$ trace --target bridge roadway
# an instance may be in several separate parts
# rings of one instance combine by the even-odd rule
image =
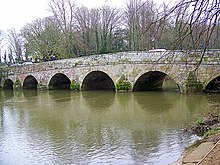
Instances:
[[[3,77],[0,85],[5,89],[13,89],[17,88],[30,89],[61,89],[84,90],[110,90],[119,91],[123,90],[132,91],[137,91],[158,90],[162,89],[162,85],[165,78],[168,77],[176,83],[181,93],[186,93],[192,91],[198,90],[200,91],[206,89],[206,90],[215,91],[219,90],[218,82],[220,82],[220,50],[211,50],[206,52],[202,63],[196,70],[200,58],[203,52],[195,51],[189,53],[181,51],[152,50],[154,51],[138,52],[123,52],[112,54],[105,54],[81,57],[77,58],[58,60],[54,61],[37,63],[29,65],[19,66],[13,66],[4,68]]]

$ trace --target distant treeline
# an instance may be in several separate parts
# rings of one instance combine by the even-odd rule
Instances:
[[[8,46],[2,54],[2,58],[13,63],[14,60],[19,61],[30,58],[39,59],[47,58],[50,59],[53,55],[57,59],[91,55],[96,54],[109,53],[123,51],[143,51],[156,48],[173,49],[195,49],[220,48],[219,2],[212,0],[212,2],[208,0],[197,0],[195,4],[194,1],[182,1],[171,8],[164,4],[159,6],[150,0],[128,0],[123,8],[114,8],[104,4],[101,8],[88,8],[84,6],[78,6],[74,1],[68,0],[50,0],[49,6],[52,16],[45,18],[35,20],[25,25],[18,33],[14,30],[10,30],[7,34]]]

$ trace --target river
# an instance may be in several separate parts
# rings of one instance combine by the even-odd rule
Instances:
[[[49,164],[117,164],[125,165],[142,164],[150,164],[163,165],[171,163],[178,159],[185,148],[191,144],[198,137],[185,132],[184,134],[183,129],[198,118],[199,114],[208,112],[210,105],[219,103],[219,95],[185,95],[178,92],[152,92],[118,93],[106,91],[98,91],[76,92],[61,90],[54,90],[52,91],[2,91],[0,95],[0,164],[10,165]]]

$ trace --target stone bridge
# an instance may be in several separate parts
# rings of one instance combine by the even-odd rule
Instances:
[[[176,83],[181,93],[186,93],[193,90],[203,90],[216,91],[220,89],[217,82],[220,82],[220,50],[208,50],[205,54],[202,64],[198,67],[198,63],[201,56],[202,52],[198,51],[194,51],[189,53],[181,51],[152,50],[154,51],[142,52],[123,52],[112,54],[104,54],[68,59],[37,63],[29,65],[17,66],[13,66],[4,68],[3,76],[1,86],[5,89],[13,89],[17,88],[28,89],[61,89],[84,90],[103,90],[126,91],[136,91],[161,90],[164,79],[168,77]]]

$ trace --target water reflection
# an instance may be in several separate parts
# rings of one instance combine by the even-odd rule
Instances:
[[[136,102],[140,105],[143,110],[148,111],[152,111],[161,112],[166,111],[171,108],[172,108],[176,100],[179,100],[179,94],[175,92],[171,92],[168,94],[165,92],[142,92],[140,93],[135,93],[134,96]]]
[[[220,95],[220,94],[210,94],[208,93],[205,95],[208,101],[215,104],[218,103],[219,103]]]
[[[195,110],[198,113],[208,106],[209,102],[206,97],[206,95],[200,95],[196,94],[198,95],[190,95],[187,97],[186,98],[186,106],[188,107],[189,111],[193,113]]]
[[[12,98],[14,95],[14,94],[13,90],[6,90],[8,91],[3,90],[2,92],[1,90],[1,96],[0,94],[1,100],[0,98],[1,102],[4,102],[4,100],[8,100]]]
[[[113,92],[107,91],[109,92],[103,91],[95,91],[97,92],[91,91],[84,92],[86,91],[82,92],[82,96],[83,100],[86,104],[88,107],[88,109],[94,112],[104,112],[109,109],[109,107],[113,105],[114,103],[115,97],[115,93]]]
[[[182,133],[181,128],[185,125],[194,120],[197,113],[204,113],[208,110],[203,106],[208,104],[212,98],[206,95],[198,95],[190,96],[177,93],[150,92],[130,93],[119,93],[99,91],[74,92],[62,90],[57,91],[51,91],[33,92],[29,91],[11,92],[2,92],[0,96],[2,101],[0,108],[1,123],[0,136],[0,164],[13,164],[18,161],[22,164],[169,164],[177,159],[186,146],[196,138],[191,135]],[[216,104],[219,101],[215,100]]]
[[[38,95],[38,91],[37,90],[33,90],[27,89],[25,91],[25,89],[22,91],[25,98],[36,98]]]
[[[51,98],[52,99],[56,101],[65,101],[63,102],[67,101],[70,101],[71,99],[71,91],[69,90],[51,90],[50,89],[49,94]],[[57,94],[58,92],[59,94],[60,95]]]

